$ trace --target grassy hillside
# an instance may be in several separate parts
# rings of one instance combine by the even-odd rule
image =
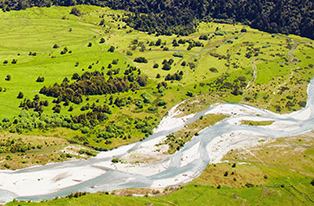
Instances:
[[[188,98],[201,102],[196,108],[185,111],[186,114],[205,109],[213,103],[222,102],[240,102],[282,113],[290,112],[304,107],[307,96],[306,89],[310,79],[314,76],[312,61],[314,52],[311,40],[300,37],[266,33],[238,24],[200,23],[196,32],[188,36],[161,36],[144,33],[131,28],[122,20],[128,13],[94,6],[77,6],[82,15],[78,16],[70,14],[72,7],[29,8],[21,11],[1,12],[1,21],[0,70],[0,118],[3,131],[18,134],[24,139],[30,137],[34,143],[42,136],[60,138],[71,143],[99,150],[106,150],[143,139],[150,135],[153,129],[172,106]],[[77,90],[73,91],[81,98],[79,103],[69,97],[66,101],[65,88],[81,83],[72,77],[76,73],[81,79],[87,71],[97,76],[83,82],[92,86],[99,83],[94,79],[100,78],[102,82],[120,79],[135,87],[124,91],[104,94],[83,93]],[[6,152],[1,152],[2,168],[12,160],[4,160],[9,152],[14,162],[19,160],[19,154],[25,157],[37,147],[35,143],[24,151],[11,151],[15,143],[11,143],[5,147]],[[40,89],[56,86],[62,92],[54,97],[45,95]],[[41,147],[47,151],[54,151],[48,143]],[[148,78],[144,85],[140,85],[139,78]],[[134,62],[135,59],[145,60],[146,63]],[[97,112],[99,108],[106,108],[106,112]],[[14,137],[3,135],[2,139]],[[113,52],[108,51],[111,47],[115,48]],[[46,161],[56,161],[56,157]],[[40,164],[35,161],[31,164]]]

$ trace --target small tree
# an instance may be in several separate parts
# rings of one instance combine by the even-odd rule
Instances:
[[[7,75],[5,80],[8,81],[12,80],[11,79],[11,75]]]
[[[76,15],[77,16],[81,16],[81,12],[77,7],[73,7],[71,10],[70,14]]]
[[[53,48],[55,49],[60,47],[56,44],[54,44]]]
[[[109,52],[114,52],[115,48],[114,46],[111,46],[108,51]]]
[[[92,43],[90,41],[88,44],[88,47],[91,47],[92,45]]]
[[[105,43],[105,39],[103,38],[101,38],[99,43]]]
[[[171,68],[171,66],[167,63],[163,65],[162,70],[170,70]]]
[[[44,82],[44,77],[41,77],[39,76],[36,81],[37,82]]]
[[[19,92],[19,93],[17,97],[18,99],[22,99],[24,96],[22,92]]]

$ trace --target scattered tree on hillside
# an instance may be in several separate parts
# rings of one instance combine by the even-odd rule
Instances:
[[[72,7],[70,14],[76,15],[77,16],[81,16],[81,11],[76,7]]]
[[[115,48],[114,46],[111,46],[108,51],[109,52],[114,52]]]
[[[24,96],[25,95],[21,92],[20,91],[17,97],[18,99],[22,99]]]
[[[6,81],[10,81],[11,79],[11,75],[7,75],[5,79]]]

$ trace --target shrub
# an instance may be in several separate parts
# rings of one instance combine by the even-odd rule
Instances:
[[[163,65],[162,70],[170,70],[171,68],[171,66],[167,63]]]
[[[12,80],[11,79],[11,75],[7,75],[5,80],[8,81]]]
[[[119,163],[121,161],[117,158],[113,158],[111,162],[114,163]]]
[[[210,68],[209,70],[214,73],[217,73],[219,71],[215,68]]]
[[[137,57],[139,58],[135,58],[134,61],[134,62],[143,63],[147,63],[148,62],[146,58],[144,57]]]
[[[114,52],[115,48],[114,46],[111,46],[108,51],[109,52]]]
[[[250,183],[246,183],[245,185],[247,188],[251,188],[255,186],[254,185]]]
[[[70,14],[76,15],[77,16],[81,16],[81,12],[77,7],[73,7],[71,10]]]
[[[103,38],[101,38],[99,43],[104,43],[105,41],[105,39]]]
[[[41,77],[39,76],[36,81],[37,82],[44,82],[44,77]]]
[[[190,97],[193,97],[195,95],[193,93],[188,91],[186,95]]]
[[[18,99],[22,99],[24,96],[22,92],[19,92],[19,93],[17,97]]]
[[[159,101],[157,104],[157,106],[164,106],[168,103],[165,101]]]
[[[183,54],[179,52],[177,52],[173,54],[174,57],[178,57],[182,58],[183,56]]]

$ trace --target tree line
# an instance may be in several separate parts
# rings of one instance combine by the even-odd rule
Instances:
[[[216,20],[229,23],[236,22],[240,22],[257,29],[272,33],[295,34],[314,39],[314,26],[313,17],[314,4],[312,0],[249,0],[245,1],[237,0],[191,0],[173,1],[147,0],[145,1],[137,0],[130,1],[120,0],[48,0],[44,1],[30,0],[8,0],[0,2],[0,7],[5,11],[25,9],[26,8],[35,6],[44,7],[48,7],[52,5],[63,6],[72,6],[82,4],[88,4],[109,7],[113,9],[119,9],[134,12],[123,19],[133,28],[152,33],[168,35],[173,33],[183,35],[195,32],[197,25],[197,20],[208,21]]]

